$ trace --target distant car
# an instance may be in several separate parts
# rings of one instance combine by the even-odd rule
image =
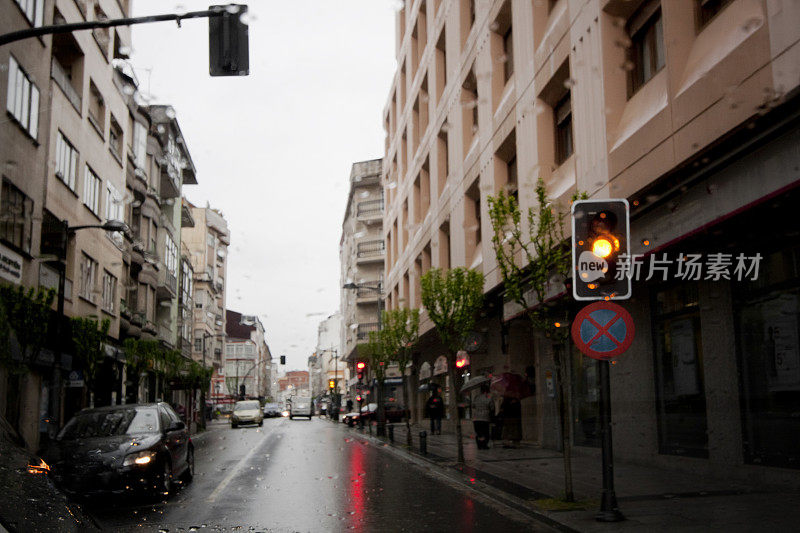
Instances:
[[[361,413],[355,412],[344,415],[343,421],[352,427],[361,420],[365,423],[369,423],[377,420],[377,403],[370,403],[361,407]],[[398,404],[391,402],[387,402],[384,406],[384,409],[387,423],[398,423],[402,421],[406,410]]]
[[[234,429],[243,424],[256,424],[259,426],[263,426],[263,415],[261,410],[260,403],[256,400],[245,400],[236,402],[234,406],[233,411],[230,418],[231,422],[231,427]]]
[[[66,492],[83,498],[98,493],[123,493],[131,491],[144,491],[159,497],[169,495],[175,487],[174,480],[179,478],[188,483],[194,475],[194,447],[184,423],[167,403],[153,403],[110,406],[93,409],[85,409],[73,417],[46,450],[45,459],[52,465],[54,481]]]
[[[313,415],[312,414],[311,399],[306,397],[294,397],[290,405],[289,412],[289,418],[292,419],[296,417],[307,417],[310,421]]]
[[[4,418],[0,417],[0,484],[3,488],[3,494],[0,500],[0,531],[26,531],[34,529],[38,531],[78,531],[99,530],[98,526],[84,513],[80,506],[69,501],[66,496],[52,484],[50,466],[40,458],[26,450],[22,439]]]
[[[283,409],[280,403],[266,403],[263,408],[263,413],[264,417],[270,418],[275,417],[281,417]]]

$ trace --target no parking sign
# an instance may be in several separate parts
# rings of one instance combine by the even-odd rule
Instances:
[[[608,301],[598,301],[583,308],[577,315],[572,325],[571,331],[573,340],[580,351],[589,357],[600,360],[610,360],[625,352],[631,346],[635,333],[634,323],[630,314],[619,305]]]

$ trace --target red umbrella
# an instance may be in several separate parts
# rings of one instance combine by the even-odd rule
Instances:
[[[494,377],[490,386],[491,390],[498,392],[501,396],[514,397],[521,399],[533,395],[530,384],[524,377],[518,374],[510,373],[505,373]]]

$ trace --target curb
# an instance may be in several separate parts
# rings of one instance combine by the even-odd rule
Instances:
[[[450,480],[466,488],[504,505],[530,518],[557,530],[567,533],[578,533],[580,531],[560,522],[541,512],[531,508],[528,502],[509,493],[474,478],[470,478],[461,471],[451,465],[449,461],[445,463],[438,461],[407,448],[404,444],[393,443],[385,439],[372,435],[362,433],[356,429],[355,437],[367,442],[381,445],[377,446],[400,458],[413,463],[421,467],[435,467],[438,472]]]

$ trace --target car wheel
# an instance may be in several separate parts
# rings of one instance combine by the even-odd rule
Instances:
[[[238,425],[237,423],[232,423],[231,425],[232,429],[237,429]]]
[[[182,481],[186,484],[190,483],[194,477],[195,465],[194,451],[192,447],[189,447],[187,454],[187,460],[186,458],[187,465],[185,470],[182,476]]]
[[[289,415],[290,420],[293,420],[293,416],[291,415]]]
[[[161,463],[161,473],[156,474],[155,491],[152,497],[156,500],[159,501],[167,499],[172,492],[174,487],[173,488],[172,469],[170,463],[166,458]]]

